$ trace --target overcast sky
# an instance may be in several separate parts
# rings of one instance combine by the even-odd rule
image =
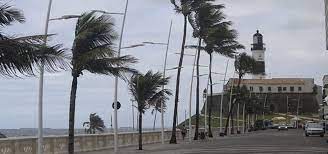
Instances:
[[[324,74],[328,74],[327,66],[328,62],[328,53],[325,49],[324,8],[323,0],[217,0],[217,3],[223,3],[227,7],[224,11],[230,20],[234,22],[233,26],[240,33],[239,42],[246,46],[245,52],[250,54],[250,45],[252,41],[252,36],[258,28],[264,36],[264,41],[266,45],[266,72],[269,77],[305,77],[314,78],[317,84],[322,85],[322,78]],[[131,0],[127,17],[123,46],[127,46],[145,41],[163,42],[167,40],[170,19],[173,19],[173,29],[168,64],[168,68],[177,66],[179,56],[173,53],[179,52],[182,37],[183,19],[181,15],[175,14],[169,0]],[[24,128],[37,127],[37,102],[38,78],[30,78],[16,79],[0,78],[0,104],[1,108],[0,117],[0,128]],[[95,112],[105,119],[106,126],[109,126],[112,110],[111,105],[113,101],[114,81],[111,76],[98,76],[86,73],[79,78],[76,105],[76,128],[81,127],[82,123],[87,120],[90,113]],[[50,128],[68,128],[68,114],[70,87],[72,78],[69,71],[55,74],[46,74],[45,79],[44,112],[44,126]],[[45,17],[47,8],[47,0],[12,0],[8,3],[24,11],[27,20],[26,24],[17,24],[0,30],[6,34],[25,35],[41,34],[44,30]],[[53,0],[53,5],[51,17],[57,17],[69,14],[80,14],[88,10],[98,9],[113,12],[123,12],[125,4],[124,0]],[[162,71],[163,67],[165,47],[161,46],[147,46],[122,51],[122,54],[132,54],[140,60],[134,67],[143,72],[149,70]],[[58,34],[52,38],[51,44],[62,43],[65,47],[71,48],[74,34],[73,32],[76,19],[64,21],[50,21],[50,33]],[[185,57],[184,66],[181,78],[181,88],[179,110],[179,121],[184,120],[186,109],[188,112],[189,90],[193,57]],[[127,89],[127,84],[121,81],[119,85],[119,100],[122,104],[122,108],[118,111],[119,127],[125,127],[132,126],[131,97]],[[224,72],[227,59],[218,55],[214,58],[214,72]],[[165,127],[172,127],[173,103],[173,96],[168,102],[168,109],[165,115]],[[144,117],[144,127],[152,127],[153,117],[148,111]],[[166,73],[173,78],[169,86],[174,91],[176,70]],[[196,40],[191,37],[191,30],[189,26],[187,44],[195,44]],[[208,65],[208,55],[202,54],[201,65]],[[228,76],[233,77],[233,63],[231,59],[228,71]],[[115,16],[117,31],[121,26],[121,16]],[[214,75],[214,82],[221,82],[224,76]],[[201,80],[201,89],[204,89],[207,81],[205,76]],[[216,85],[213,90],[219,93],[222,89],[222,85]],[[201,73],[207,73],[207,69],[202,68]],[[194,50],[186,50],[187,53],[193,54]],[[193,104],[192,110],[194,114],[195,109]],[[160,126],[159,119],[156,126]]]

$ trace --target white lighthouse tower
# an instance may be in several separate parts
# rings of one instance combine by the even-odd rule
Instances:
[[[265,45],[263,42],[263,35],[259,33],[259,30],[257,30],[256,34],[253,35],[253,42],[251,50],[252,52],[252,57],[256,60],[257,64],[256,62],[255,74],[253,75],[253,79],[264,79],[266,78],[265,69],[265,49],[266,51]]]

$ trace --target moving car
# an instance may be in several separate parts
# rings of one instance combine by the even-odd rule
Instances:
[[[317,123],[308,123],[306,128],[305,129],[305,136],[309,137],[307,136],[312,135],[321,135],[319,136],[324,137],[325,131],[324,132],[324,128],[321,124]]]
[[[283,130],[288,130],[288,126],[284,124],[283,125],[279,125],[278,127],[278,131]]]

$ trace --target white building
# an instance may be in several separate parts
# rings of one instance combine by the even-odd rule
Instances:
[[[274,78],[270,79],[243,79],[241,82],[241,86],[245,85],[252,93],[312,93],[313,91],[313,87],[315,86],[314,79],[310,78]],[[234,83],[233,86],[238,86],[237,85],[238,83],[238,79],[234,78],[236,79],[229,79],[227,86],[229,86],[227,88],[232,86],[231,84]]]

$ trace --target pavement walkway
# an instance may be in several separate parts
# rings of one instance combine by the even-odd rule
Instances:
[[[225,137],[216,137],[212,139],[193,141],[191,144],[185,141],[181,141],[177,144],[154,144],[144,145],[144,150],[137,150],[137,146],[123,148],[119,149],[118,153],[127,154],[204,154],[202,153],[211,154],[218,154],[241,153],[299,153],[303,154],[314,153],[328,153],[328,145],[326,141],[327,138],[317,137],[316,136],[310,137],[305,137],[303,130],[298,130],[294,129],[286,131],[269,130],[252,132],[247,134],[236,135]],[[113,153],[113,148],[108,150],[95,152],[83,153],[84,154],[108,154]]]

